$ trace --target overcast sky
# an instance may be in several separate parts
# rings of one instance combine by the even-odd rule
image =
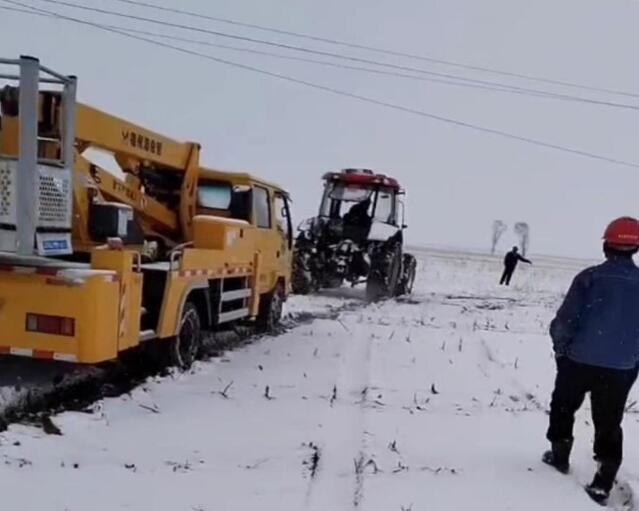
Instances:
[[[30,53],[61,72],[79,75],[79,99],[173,137],[202,142],[205,165],[232,170],[248,170],[283,184],[294,196],[296,222],[316,212],[323,172],[344,167],[368,167],[396,176],[406,189],[410,243],[489,248],[492,221],[499,218],[512,226],[518,220],[531,224],[531,252],[592,257],[599,255],[601,233],[609,219],[624,214],[639,215],[639,170],[530,145],[312,89],[63,21],[27,16],[0,10],[0,53],[7,58]],[[624,0],[308,0],[146,1],[249,22],[433,57],[639,94],[637,55],[639,44],[639,2]],[[357,94],[464,121],[639,164],[639,111],[481,90],[331,68],[199,46],[198,51]],[[124,5],[116,1],[72,0],[90,5],[217,30],[431,70],[619,103],[639,105],[639,97],[607,95],[354,50]],[[28,4],[97,21],[237,45],[252,45],[75,10],[34,0],[20,0]]]

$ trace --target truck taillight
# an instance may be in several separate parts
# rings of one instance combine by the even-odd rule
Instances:
[[[57,335],[70,336],[75,336],[75,322],[74,318],[38,314],[32,313],[27,313],[26,320],[26,330],[30,332],[34,332]]]

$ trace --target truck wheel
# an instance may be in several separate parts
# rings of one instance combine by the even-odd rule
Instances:
[[[399,282],[401,269],[401,246],[395,245],[390,247],[381,247],[374,252],[371,257],[371,265],[369,274],[366,285],[366,294],[368,302],[372,302],[389,297],[394,296]]]
[[[169,364],[181,370],[188,370],[196,360],[200,350],[202,336],[200,316],[194,302],[187,301],[183,310],[178,333],[170,342],[169,353]]]
[[[284,291],[282,285],[278,283],[273,291],[261,296],[257,321],[258,329],[262,332],[274,332],[280,323],[283,311],[284,295]]]
[[[402,260],[402,272],[400,280],[398,284],[396,294],[399,296],[413,293],[412,292],[416,275],[416,258],[411,254],[404,254]]]

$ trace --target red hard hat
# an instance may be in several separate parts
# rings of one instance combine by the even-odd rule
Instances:
[[[637,219],[630,217],[621,217],[611,222],[606,229],[603,239],[607,243],[618,246],[627,247],[639,247],[639,222]]]

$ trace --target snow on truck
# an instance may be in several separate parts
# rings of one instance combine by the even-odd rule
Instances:
[[[365,169],[345,169],[340,172],[329,172],[323,176],[325,184],[318,216],[306,220],[299,226],[294,248],[292,286],[294,293],[305,294],[323,288],[340,287],[345,281],[354,286],[365,281],[367,298],[372,301],[387,297],[409,294],[412,290],[416,271],[416,258],[403,250],[404,205],[400,198],[404,193],[396,179]]]
[[[187,369],[197,357],[203,331],[220,329],[244,321],[269,330],[278,323],[290,283],[292,235],[288,195],[282,188],[247,174],[222,172],[199,166],[199,144],[179,142],[76,101],[76,79],[50,70],[29,56],[13,60],[0,59],[0,64],[14,73],[0,75],[7,84],[0,93],[0,353],[93,364],[115,359],[123,352],[148,343],[158,343],[168,355],[171,364]],[[87,155],[90,149],[111,153],[123,172],[123,179],[92,162]]]

